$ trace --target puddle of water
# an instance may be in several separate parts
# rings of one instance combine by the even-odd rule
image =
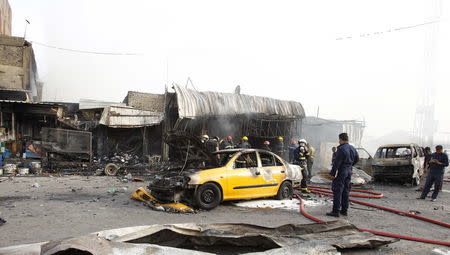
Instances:
[[[274,209],[295,210],[299,210],[300,203],[297,199],[287,200],[273,200],[268,199],[264,200],[256,200],[237,202],[233,204],[240,207],[255,208],[270,208]],[[306,207],[310,207],[322,205],[326,204],[326,202],[324,201],[309,200],[304,200],[305,206]]]

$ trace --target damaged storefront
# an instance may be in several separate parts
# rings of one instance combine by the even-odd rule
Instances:
[[[270,98],[246,95],[235,93],[201,92],[176,85],[174,86],[175,94],[167,94],[167,111],[165,125],[165,131],[175,130],[184,131],[198,137],[205,134],[222,138],[233,135],[235,143],[239,142],[242,136],[247,136],[253,147],[260,148],[264,141],[269,141],[274,144],[278,137],[283,137],[287,142],[292,138],[298,138],[301,134],[302,120],[305,116],[304,109],[300,103],[291,101],[284,101]],[[167,151],[165,156],[168,156]]]

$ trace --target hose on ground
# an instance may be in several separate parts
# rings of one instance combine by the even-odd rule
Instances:
[[[450,242],[422,238],[410,236],[400,235],[392,233],[384,232],[362,228],[358,228],[359,231],[368,232],[377,235],[395,238],[412,241],[441,245],[446,246],[450,246]],[[443,226],[449,227],[449,224],[424,217],[419,216],[417,217],[413,217],[414,214],[403,212],[397,210],[368,203],[356,200],[350,200],[350,201],[372,207],[393,212],[403,215],[415,218]],[[295,196],[300,202],[300,206],[299,210],[302,215],[307,218],[313,221],[321,223],[325,221],[315,217],[306,212],[303,199],[297,194]],[[325,190],[330,188],[325,187],[317,186],[319,188],[312,188],[315,186],[309,186],[312,192],[315,193],[329,196],[333,196],[328,193],[317,191],[317,189]],[[369,193],[373,194],[373,191],[358,190],[358,192]],[[367,196],[377,196],[374,198],[379,198],[381,193]]]
[[[408,212],[406,212],[382,206],[353,199],[350,199],[351,202],[371,207],[405,216],[418,219],[424,221],[445,227],[450,228],[450,224],[440,221],[425,217],[421,216]],[[376,194],[374,195],[367,195],[351,194],[349,195],[355,197],[355,196],[367,198],[382,198],[384,194],[371,191],[357,189],[353,189],[350,191],[356,192],[360,192],[370,194]],[[308,186],[312,193],[314,193],[332,197],[332,192],[328,191],[331,188],[320,186]]]

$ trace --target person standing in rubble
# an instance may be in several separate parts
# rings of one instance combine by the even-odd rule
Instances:
[[[347,213],[349,205],[349,196],[351,185],[351,181],[352,169],[353,165],[359,161],[359,156],[356,150],[353,146],[348,143],[349,139],[347,133],[340,133],[339,136],[339,146],[337,147],[335,160],[334,160],[332,168],[329,174],[333,180],[332,184],[333,198],[333,206],[332,211],[326,214],[326,215],[335,217],[339,217],[340,214],[346,216],[347,216]]]
[[[284,138],[280,136],[277,138],[277,142],[275,146],[275,153],[284,159],[285,147],[284,142]]]
[[[294,163],[294,153],[295,149],[297,149],[299,147],[297,142],[294,140],[293,139],[288,147],[289,153],[289,163]]]
[[[263,144],[262,148],[263,150],[272,151],[270,147],[270,142],[268,141],[264,141]]]
[[[309,143],[307,143],[307,155],[308,153],[307,159],[308,177],[311,178],[312,174],[314,160],[315,154],[315,148]]]
[[[294,164],[300,166],[302,170],[301,170],[303,178],[302,177],[301,184],[301,189],[302,193],[310,193],[310,192],[307,188],[308,173],[307,166],[307,154],[306,147],[304,146],[300,146],[295,149],[293,153],[294,157]]]
[[[313,150],[315,149],[311,147],[313,146],[308,147],[308,144],[306,140],[304,139],[302,139],[298,141],[299,147],[304,147],[306,151],[306,155],[307,159],[306,178],[311,178],[311,173],[313,162],[313,155],[311,155],[311,151],[309,150]],[[313,149],[310,149],[311,148]]]
[[[233,137],[231,136],[227,136],[225,141],[221,144],[221,148],[222,150],[225,149],[234,149],[235,147],[235,146],[233,142]]]
[[[331,167],[333,165],[336,157],[336,152],[337,148],[336,147],[332,147],[332,156]]]
[[[242,139],[241,143],[237,145],[239,146],[236,147],[246,149],[250,149],[251,147],[250,143],[248,142],[248,138],[247,136],[243,136]]]
[[[423,174],[420,178],[420,183],[419,188],[415,191],[423,191],[424,189],[425,184],[429,171],[429,162],[431,158],[431,148],[429,147],[425,147],[424,150],[424,156],[425,156],[423,168],[424,169]]]
[[[443,181],[444,170],[449,164],[448,158],[447,154],[443,152],[443,147],[440,145],[435,146],[436,152],[431,154],[429,162],[429,172],[426,181],[424,189],[419,199],[425,199],[429,192],[432,186],[434,185],[434,190],[431,197],[433,202],[436,201],[438,195],[442,185]]]

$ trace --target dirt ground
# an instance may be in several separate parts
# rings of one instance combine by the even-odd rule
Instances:
[[[211,211],[203,211],[193,214],[177,214],[154,211],[129,198],[132,191],[139,187],[146,186],[147,182],[133,182],[123,183],[120,179],[113,177],[89,176],[67,176],[63,177],[0,177],[0,216],[8,221],[0,228],[0,247],[78,236],[101,230],[132,226],[171,223],[247,223],[273,227],[290,223],[309,223],[310,221],[302,216],[295,210],[273,209],[253,209],[238,207],[228,202]],[[447,228],[355,204],[350,209],[349,216],[345,218],[359,227],[425,238],[450,241],[450,232]],[[437,202],[416,199],[419,195],[415,188],[403,186],[399,184],[382,184],[370,185],[366,187],[384,193],[385,197],[381,199],[370,199],[370,202],[404,211],[417,210],[424,216],[444,221],[450,223],[450,183],[445,183]],[[441,246],[405,241],[401,241],[375,250],[360,250],[346,251],[345,254],[434,254],[433,249],[439,249],[450,253],[450,248]],[[311,194],[311,199],[326,200],[328,202],[306,208],[311,214],[322,219],[335,220],[324,215],[331,207],[331,199]],[[108,189],[119,189],[118,193],[108,193]]]

